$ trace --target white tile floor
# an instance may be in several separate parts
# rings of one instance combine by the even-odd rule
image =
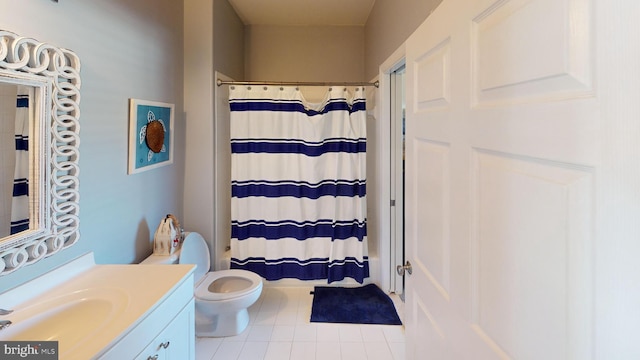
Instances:
[[[359,359],[374,360],[405,360],[404,326],[310,323],[311,306],[313,297],[310,293],[314,287],[265,287],[259,300],[249,309],[250,323],[246,330],[239,335],[225,338],[196,338],[196,360],[265,360],[333,360],[346,359],[355,360]],[[403,316],[403,305],[397,296],[392,294],[399,316]]]

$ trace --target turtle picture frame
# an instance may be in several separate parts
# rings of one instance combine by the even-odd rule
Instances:
[[[174,104],[129,98],[129,145],[128,174],[134,174],[172,164],[173,160],[174,134],[173,128],[174,122]]]

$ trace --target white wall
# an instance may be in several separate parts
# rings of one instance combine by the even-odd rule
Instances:
[[[81,60],[80,167],[80,240],[76,245],[36,264],[27,266],[12,274],[0,277],[0,292],[24,282],[89,251],[94,251],[98,263],[129,263],[141,260],[151,252],[151,240],[156,227],[163,216],[171,212],[182,218],[185,128],[183,115],[182,40],[182,1],[162,0],[63,0],[58,3],[47,1],[3,0],[0,21],[0,28],[75,51]],[[128,98],[134,98],[174,103],[176,116],[174,164],[135,175],[127,175],[128,137]]]

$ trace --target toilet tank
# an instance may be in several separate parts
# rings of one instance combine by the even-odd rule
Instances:
[[[197,284],[210,270],[210,262],[209,249],[203,237],[199,233],[193,232],[186,232],[181,248],[181,255],[179,259],[179,264],[195,264],[196,268],[194,274],[194,279]]]
[[[182,249],[177,249],[173,254],[169,255],[157,255],[153,254],[143,260],[140,264],[177,264],[179,260],[179,256]]]

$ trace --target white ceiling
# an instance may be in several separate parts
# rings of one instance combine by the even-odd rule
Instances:
[[[229,0],[239,16],[246,25],[320,25],[331,26],[364,25],[374,4],[375,0]]]

